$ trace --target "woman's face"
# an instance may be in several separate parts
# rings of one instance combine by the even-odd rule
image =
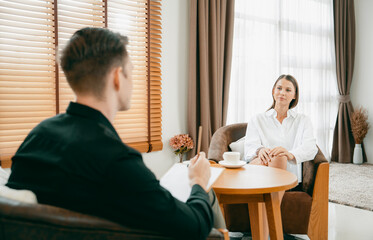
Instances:
[[[289,107],[290,103],[294,98],[295,100],[295,88],[293,84],[289,81],[285,79],[280,79],[276,84],[274,89],[273,92],[273,97],[276,103],[275,106],[280,107],[285,107],[283,106]]]

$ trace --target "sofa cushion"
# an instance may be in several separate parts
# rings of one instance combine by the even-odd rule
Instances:
[[[2,197],[18,201],[28,203],[37,203],[37,199],[35,194],[31,191],[27,190],[18,190],[9,188],[6,186],[0,186],[0,197]]]
[[[229,151],[229,144],[245,136],[246,131],[247,123],[239,123],[241,124],[237,124],[229,125],[219,128],[214,134],[211,140],[208,152],[208,159],[217,162],[224,159],[222,158],[224,152]]]
[[[5,170],[0,166],[0,186],[1,186],[5,185],[8,181],[10,174],[10,173]]]
[[[229,146],[232,152],[239,152],[240,154],[240,159],[243,160],[244,158],[244,151],[245,137],[243,137],[238,140],[229,144]]]

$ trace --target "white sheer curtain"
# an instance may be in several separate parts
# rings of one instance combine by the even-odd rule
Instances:
[[[227,124],[246,122],[255,114],[266,111],[272,103],[271,89],[275,81],[280,74],[291,74],[297,79],[300,87],[300,100],[298,106],[294,109],[311,117],[317,144],[328,159],[330,155],[333,129],[336,119],[337,105],[337,89],[335,67],[333,16],[332,0],[236,0],[232,71],[231,76],[230,95],[228,109]]]

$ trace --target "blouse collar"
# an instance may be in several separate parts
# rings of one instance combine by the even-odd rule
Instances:
[[[275,118],[276,116],[277,118],[277,113],[274,108],[272,108],[266,112],[266,116]],[[295,118],[297,114],[295,110],[293,109],[289,109],[287,112],[287,116],[290,117],[291,117]]]

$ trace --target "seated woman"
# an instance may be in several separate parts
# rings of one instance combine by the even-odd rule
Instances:
[[[297,113],[292,109],[297,105],[299,97],[299,88],[296,79],[290,75],[281,75],[276,81],[272,89],[273,103],[271,107],[265,112],[257,115],[250,120],[248,124],[245,140],[245,160],[253,164],[261,165],[285,169],[295,174],[298,178],[298,182],[302,182],[302,174],[301,163],[313,159],[318,151],[313,133],[312,124],[309,118],[303,114]]]
[[[265,112],[257,115],[248,122],[245,140],[245,159],[249,164],[253,164],[285,169],[295,174],[298,178],[298,183],[302,182],[302,162],[314,159],[318,151],[313,133],[312,125],[310,119],[304,115],[296,112],[292,109],[298,104],[299,94],[299,88],[296,79],[290,75],[281,75],[276,81],[272,89],[273,103],[271,107]],[[280,199],[282,199],[284,192],[280,192]]]

